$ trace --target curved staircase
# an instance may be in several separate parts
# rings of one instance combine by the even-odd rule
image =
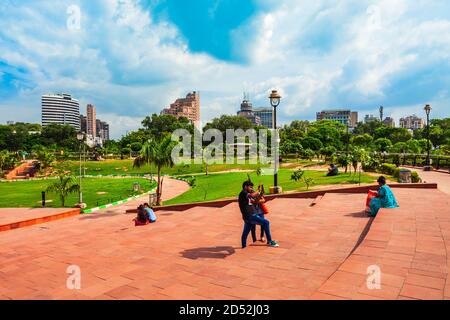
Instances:
[[[17,167],[10,171],[6,176],[6,180],[21,180],[28,179],[34,176],[37,171],[37,161],[35,160],[29,160],[22,163]]]

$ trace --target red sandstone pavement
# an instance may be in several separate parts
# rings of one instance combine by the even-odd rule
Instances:
[[[132,217],[115,208],[98,215],[81,216],[0,234],[0,299],[369,299],[450,298],[450,285],[447,280],[449,260],[446,255],[450,246],[450,208],[448,195],[436,190],[421,190],[399,189],[395,191],[402,208],[382,211],[373,222],[363,215],[365,195],[352,194],[327,194],[313,207],[309,206],[314,199],[277,199],[269,203],[273,237],[280,242],[281,248],[270,248],[259,244],[240,250],[240,238],[242,223],[237,205],[231,204],[223,208],[193,208],[183,212],[160,212],[158,223],[143,227],[134,227],[131,222]],[[376,264],[382,270],[382,290],[368,290],[366,284],[367,267]],[[66,288],[67,268],[70,264],[81,267],[81,290],[75,291]],[[361,235],[367,232],[371,222],[371,227],[365,239]]]
[[[32,225],[39,224],[64,218],[79,214],[79,209],[49,208],[0,208],[0,231],[8,231],[11,229],[24,227]],[[171,199],[189,190],[189,185],[185,182],[169,178],[165,178],[163,186],[163,192],[162,199],[163,201]],[[114,208],[114,211],[125,211],[131,208],[135,208],[141,204],[149,201],[149,196],[146,195]],[[94,214],[100,217],[109,215],[108,211],[101,211]]]
[[[424,182],[431,183],[438,183],[438,189],[450,195],[450,174],[441,172],[426,172],[422,170],[417,170],[417,171]]]
[[[22,221],[37,219],[54,215],[68,213],[73,211],[73,209],[66,209],[44,208],[0,208],[0,226],[1,226],[17,222]]]

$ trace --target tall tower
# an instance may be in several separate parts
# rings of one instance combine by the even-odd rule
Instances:
[[[96,129],[96,108],[94,105],[88,104],[87,107],[87,134],[93,136],[91,137],[96,137],[97,130]]]
[[[80,118],[79,101],[75,99],[69,94],[61,93],[63,94],[47,94],[42,96],[42,106],[41,113],[42,125],[43,127],[47,126],[51,124],[68,125],[73,126],[76,130],[80,130]]]
[[[379,109],[380,115],[380,121],[383,122],[384,118],[384,107],[382,106],[381,105]]]

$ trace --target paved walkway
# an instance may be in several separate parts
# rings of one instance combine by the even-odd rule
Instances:
[[[426,172],[422,170],[415,170],[420,174],[418,175],[422,178],[423,182],[432,183],[438,183],[438,189],[450,195],[450,174],[446,173],[438,172]]]
[[[174,198],[186,192],[190,189],[189,185],[186,182],[167,177],[164,177],[163,187],[162,194],[162,200],[163,202]],[[111,208],[113,210],[106,210],[99,212],[102,213],[109,211],[125,211],[129,209],[136,209],[139,205],[144,203],[149,202],[149,195],[144,196],[121,205]]]
[[[259,243],[240,250],[241,218],[237,204],[233,203],[223,208],[193,208],[183,212],[160,211],[158,223],[143,227],[134,227],[131,216],[123,214],[123,208],[114,208],[101,215],[85,215],[37,226],[0,233],[0,299],[303,299],[450,298],[450,287],[447,281],[448,268],[447,250],[450,246],[450,209],[448,196],[437,190],[400,189],[395,191],[402,208],[395,211],[383,212],[373,221],[364,215],[365,194],[327,194],[311,208],[312,199],[277,199],[269,203],[273,237],[281,243],[281,248],[270,248]],[[379,264],[383,273],[383,291],[370,291],[364,287],[368,265]],[[71,265],[79,266],[81,271],[81,290],[70,290],[66,288],[67,268]],[[431,285],[438,291],[429,291]]]
[[[450,197],[444,193],[431,190],[423,190],[413,193],[409,190],[396,189],[395,192],[400,200],[401,209],[382,209],[373,223],[369,232],[360,246],[320,288],[313,298],[328,299],[434,299],[450,299],[450,280],[448,276],[450,263]],[[380,269],[381,288],[370,290],[367,285],[367,275],[370,266]]]
[[[0,225],[4,225],[20,221],[24,221],[28,220],[41,218],[54,215],[72,211],[74,210],[69,208],[65,209],[45,208],[0,208]]]

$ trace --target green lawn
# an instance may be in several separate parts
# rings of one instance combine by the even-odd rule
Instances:
[[[90,208],[116,201],[125,199],[134,195],[133,190],[133,183],[136,182],[140,183],[142,189],[146,192],[153,188],[149,180],[141,178],[129,178],[125,179],[117,178],[107,178],[83,178],[83,200]],[[41,207],[41,192],[46,190],[47,186],[57,180],[41,180],[39,181],[1,182],[0,183],[0,208],[17,207]],[[61,207],[59,197],[55,194],[51,193],[47,195],[47,200],[54,200],[46,206],[48,207]],[[66,207],[73,207],[78,201],[78,194],[72,194],[66,200]]]
[[[196,186],[187,192],[169,201],[164,202],[165,205],[216,200],[231,197],[237,196],[241,189],[243,181],[247,180],[247,173],[237,173],[215,174],[207,176],[204,175],[196,177]],[[320,185],[349,184],[355,184],[359,182],[359,176],[351,174],[341,174],[335,177],[326,177],[324,171],[305,171],[305,177],[311,178],[315,181],[311,188]],[[306,191],[306,185],[302,182],[295,182],[290,180],[293,170],[282,169],[279,173],[279,185],[286,191]],[[255,185],[264,184],[268,193],[269,187],[273,185],[273,176],[257,176],[254,172],[250,176]],[[361,178],[361,183],[370,183],[375,182],[376,178],[362,173]]]
[[[150,173],[150,167],[146,166],[141,168],[133,168],[133,160],[109,160],[105,161],[90,161],[86,162],[86,168],[85,175],[141,175]],[[177,166],[170,168],[163,168],[163,174],[172,175],[185,175],[205,172],[205,166],[192,164],[193,165]],[[232,170],[256,170],[259,165],[251,164],[222,164],[220,165],[210,165],[208,169],[211,172],[218,172]],[[79,162],[73,161],[67,161],[62,164],[62,167],[77,175],[79,171]],[[294,166],[310,164],[312,162],[305,160],[301,160],[297,163],[290,164]],[[154,174],[157,170],[153,167],[152,171]]]

